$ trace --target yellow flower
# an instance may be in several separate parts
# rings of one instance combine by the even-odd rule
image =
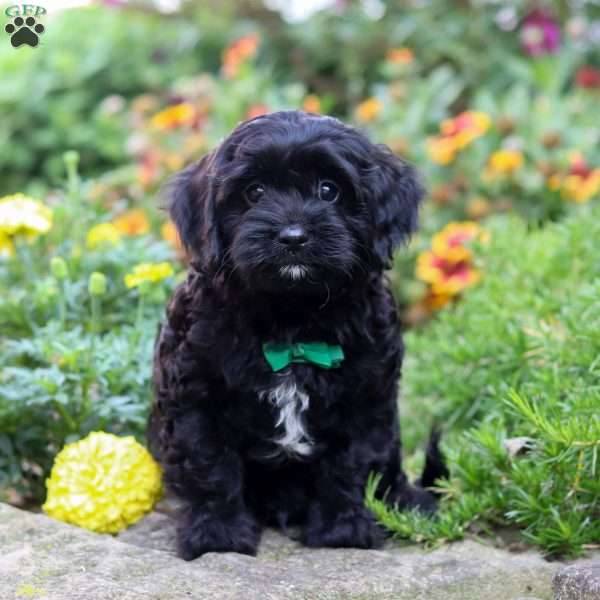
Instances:
[[[523,165],[524,159],[523,155],[521,152],[513,150],[499,150],[491,154],[488,163],[488,167],[493,174],[508,174],[513,173]]]
[[[150,122],[153,127],[160,130],[173,129],[171,128],[181,127],[192,123],[196,115],[194,107],[191,104],[183,102],[169,107],[157,113],[152,117]]]
[[[10,238],[1,231],[0,232],[0,258],[6,258],[10,257],[14,255],[14,247],[12,242]]]
[[[56,458],[50,476],[46,481],[47,499],[42,508],[51,517],[98,532],[107,533],[116,533],[139,520],[145,513],[151,510],[162,494],[161,470],[147,450],[131,436],[121,437],[102,432],[92,432],[86,438],[65,446]]]
[[[4,236],[11,237],[19,235],[30,237],[45,233],[52,227],[52,211],[46,206],[33,198],[20,193],[0,198],[0,231]]]
[[[414,59],[414,52],[410,48],[406,47],[402,47],[398,48],[393,48],[388,51],[386,57],[388,61],[395,64],[406,65],[411,64]]]
[[[360,121],[366,123],[371,122],[377,119],[381,112],[383,107],[381,101],[376,98],[372,97],[359,104],[355,110],[356,118]]]
[[[129,288],[139,287],[141,285],[145,282],[153,283],[158,282],[174,274],[174,270],[170,263],[166,262],[162,262],[160,263],[142,263],[135,266],[132,272],[125,275],[124,279],[125,285]]]
[[[86,244],[89,249],[94,249],[100,246],[107,245],[117,245],[121,239],[121,234],[115,225],[111,223],[102,223],[92,227],[88,232],[86,238]]]
[[[114,220],[113,223],[116,228],[122,235],[131,236],[141,235],[147,233],[150,227],[148,219],[144,211],[140,209],[133,209],[123,214]]]
[[[318,96],[314,94],[309,94],[311,95],[306,96],[303,102],[302,108],[306,112],[315,114],[319,114],[321,111],[321,104],[320,100]]]
[[[453,161],[458,150],[458,147],[453,137],[436,137],[428,139],[426,149],[429,156],[433,162],[443,165],[447,165]]]

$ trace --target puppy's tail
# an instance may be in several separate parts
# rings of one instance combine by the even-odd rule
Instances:
[[[429,488],[434,486],[436,480],[441,479],[448,479],[449,473],[444,456],[439,446],[441,435],[439,427],[434,425],[431,431],[426,451],[425,464],[420,478],[417,482],[417,485],[422,488]],[[438,495],[432,491],[431,494]]]

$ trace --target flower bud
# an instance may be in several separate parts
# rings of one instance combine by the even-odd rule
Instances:
[[[68,171],[72,169],[74,170],[78,167],[80,157],[78,152],[73,150],[63,153],[63,159]]]
[[[52,258],[50,264],[52,273],[57,280],[62,280],[68,278],[68,268],[67,264],[63,258],[57,256]]]
[[[105,275],[99,272],[94,272],[90,275],[88,287],[89,293],[93,296],[102,296],[106,293],[107,287],[107,280]]]

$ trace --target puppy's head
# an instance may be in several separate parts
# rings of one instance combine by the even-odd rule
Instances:
[[[243,123],[211,153],[176,176],[172,183],[170,213],[184,244],[209,273],[234,273],[249,287],[255,290],[308,293],[339,287],[370,272],[388,267],[394,250],[416,229],[418,208],[423,191],[413,168],[394,155],[386,146],[373,144],[358,131],[332,118],[291,111],[268,114]]]

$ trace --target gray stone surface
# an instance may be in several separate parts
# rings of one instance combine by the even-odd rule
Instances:
[[[583,561],[579,563],[562,567],[555,573],[553,581],[554,591],[556,600],[600,600],[600,559],[592,562]]]
[[[172,518],[167,513],[153,513],[117,538],[96,534],[52,520],[42,515],[24,512],[0,503],[0,600],[31,598],[39,600],[174,600],[186,599],[239,600],[512,600],[525,597],[552,600],[552,576],[561,564],[547,562],[535,553],[513,554],[472,541],[462,542],[429,553],[412,545],[404,548],[390,542],[383,550],[371,551],[347,549],[307,549],[274,531],[265,532],[258,558],[234,554],[208,554],[191,562],[184,562],[174,555]]]

